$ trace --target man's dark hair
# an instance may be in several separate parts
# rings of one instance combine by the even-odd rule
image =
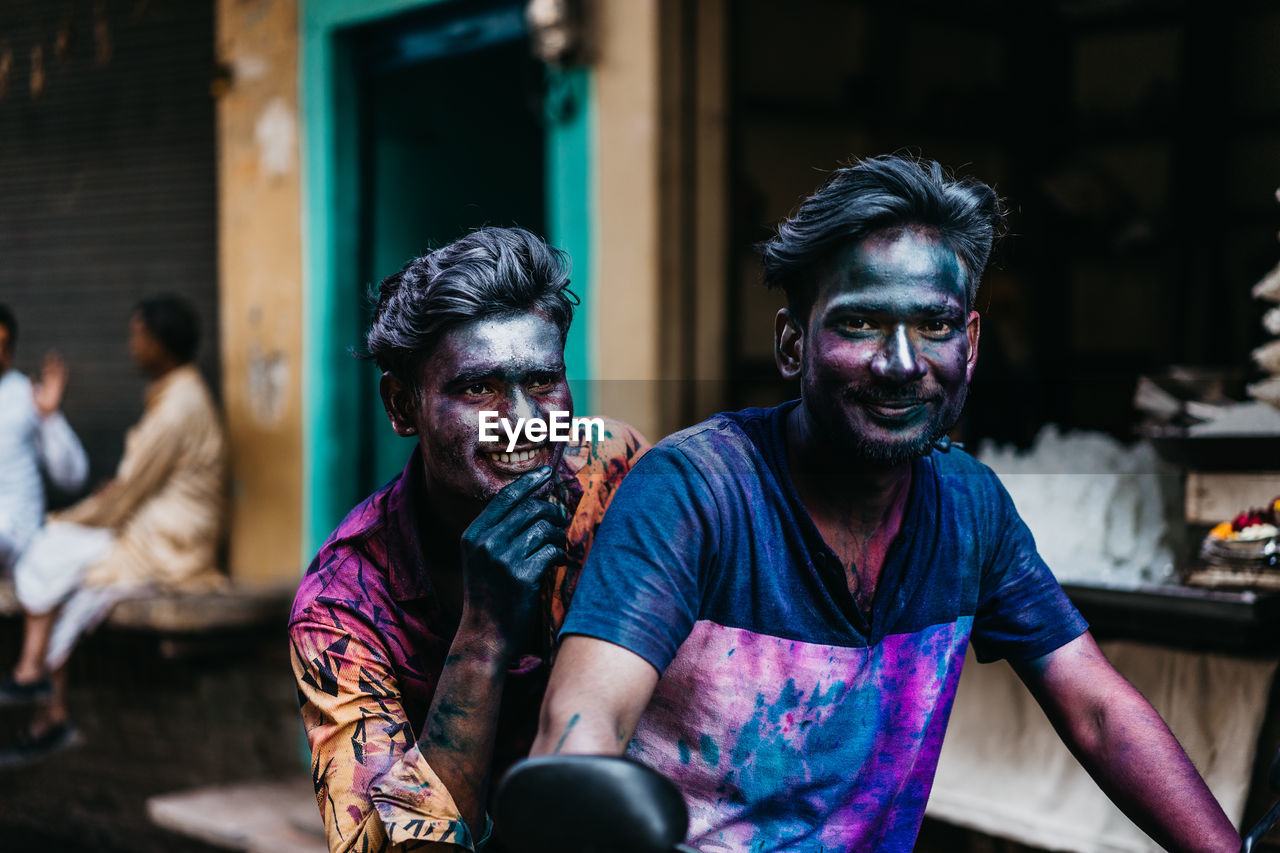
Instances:
[[[447,330],[476,318],[530,312],[541,314],[558,327],[563,342],[571,322],[576,298],[569,289],[569,262],[567,254],[548,245],[544,240],[522,228],[483,228],[411,261],[381,282],[376,306],[366,340],[367,353],[381,367],[412,387],[417,387],[415,367],[428,357]]]
[[[798,322],[806,324],[816,293],[818,277],[835,253],[879,230],[916,226],[935,229],[965,267],[968,304],[972,306],[984,268],[1003,219],[1003,211],[996,193],[984,183],[974,178],[956,179],[949,177],[937,162],[896,155],[884,155],[856,161],[835,171],[818,190],[803,201],[791,216],[779,224],[773,237],[760,245],[766,287],[782,289]]]
[[[197,314],[193,306],[184,298],[173,294],[158,294],[143,298],[135,307],[135,312],[141,319],[146,330],[161,343],[167,352],[181,365],[193,361],[198,346],[200,333]]]
[[[4,326],[9,331],[9,344],[11,347],[15,346],[18,333],[18,329],[16,317],[12,311],[7,305],[0,303],[0,326]]]

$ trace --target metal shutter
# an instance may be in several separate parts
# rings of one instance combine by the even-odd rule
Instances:
[[[201,317],[202,337],[198,363],[215,392],[219,386],[217,357],[215,116],[210,88],[214,65],[214,3],[185,0],[12,0],[0,5],[0,241],[0,301],[11,305],[20,323],[16,366],[33,377],[47,348],[59,349],[72,367],[64,410],[91,455],[91,485],[111,475],[121,455],[125,430],[140,416],[142,385],[126,352],[129,310],[141,296],[162,290],[191,298]]]

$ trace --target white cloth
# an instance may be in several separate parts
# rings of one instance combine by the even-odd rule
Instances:
[[[1030,694],[1007,664],[978,665],[970,652],[960,682],[926,815],[1033,846],[1079,853],[1133,853],[1162,850],[1114,807],[1065,747]],[[1238,826],[1243,816],[1256,745],[1277,663],[1171,649],[1124,641],[1110,641],[1100,645],[1117,670],[1136,686],[1165,719],[1230,819]]]
[[[14,370],[6,370],[0,377],[0,570],[11,566],[39,527],[45,511],[45,494],[42,470],[58,488],[71,492],[82,488],[88,472],[88,460],[82,445],[60,412],[43,419],[35,408],[31,384],[26,376]]]
[[[44,614],[63,603],[82,585],[87,568],[106,557],[114,546],[115,538],[111,530],[52,520],[33,537],[14,569],[15,594],[25,610],[34,614]]]
[[[51,521],[38,531],[14,569],[15,593],[25,609],[33,613],[45,613],[61,605],[50,636],[45,662],[50,671],[58,669],[66,661],[80,636],[96,627],[119,601],[147,593],[150,589],[148,584],[125,582],[86,587],[83,583],[88,567],[102,560],[114,547],[115,537],[110,530],[57,521]]]

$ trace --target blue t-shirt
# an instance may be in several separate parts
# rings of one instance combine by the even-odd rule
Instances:
[[[958,448],[916,460],[901,529],[889,550],[868,619],[855,605],[841,565],[803,507],[788,473],[784,424],[795,402],[774,409],[722,414],[665,439],[646,454],[625,480],[600,528],[562,632],[597,637],[636,652],[663,673],[628,751],[677,781],[690,807],[691,843],[705,851],[910,851],[918,833],[967,645],[972,641],[979,660],[1032,658],[1054,651],[1088,627],[1036,552],[1033,539],[994,473]]]

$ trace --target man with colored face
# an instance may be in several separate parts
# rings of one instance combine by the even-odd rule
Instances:
[[[918,833],[966,650],[971,642],[980,661],[1009,660],[1082,763],[1131,818],[1170,850],[1236,850],[1239,837],[1157,713],[1103,658],[1081,618],[1036,552],[1031,535],[993,472],[948,442],[976,364],[980,323],[973,301],[1001,216],[996,195],[980,181],[948,179],[937,164],[882,156],[837,170],[762,246],[766,284],[785,290],[788,304],[775,318],[775,356],[781,374],[800,383],[801,398],[776,408],[723,414],[669,437],[646,454],[617,495],[581,579],[548,690],[534,752],[628,753],[675,779],[690,806],[690,843],[707,851],[909,851]]]
[[[646,445],[639,435],[616,421],[565,442],[533,425],[573,414],[562,351],[572,315],[565,256],[525,230],[489,227],[413,261],[383,282],[367,340],[369,353],[383,371],[380,390],[390,424],[400,436],[417,436],[417,445],[402,473],[351,511],[319,551],[297,593],[290,625],[292,659],[312,755],[313,777],[331,851],[379,851],[478,846],[488,837],[487,802],[490,782],[529,750],[559,626],[593,535],[614,490]],[[482,429],[486,417],[502,422],[496,438]]]

